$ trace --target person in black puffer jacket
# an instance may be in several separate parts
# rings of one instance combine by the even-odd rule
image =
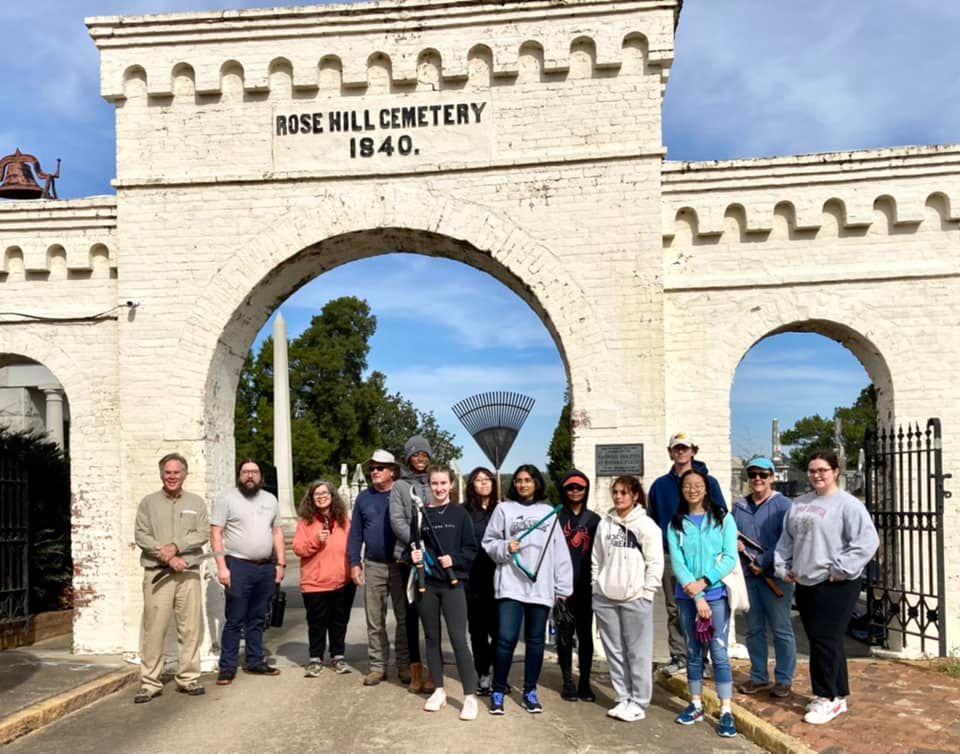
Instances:
[[[566,474],[561,483],[560,495],[563,509],[559,514],[559,524],[568,546],[573,567],[574,592],[566,601],[566,605],[575,620],[569,623],[561,622],[558,626],[557,644],[558,658],[563,679],[562,698],[568,701],[596,701],[590,686],[590,678],[593,656],[591,560],[593,545],[600,517],[588,508],[590,485],[586,475],[574,468]],[[578,683],[574,686],[572,669],[573,641],[574,631],[577,637],[579,674]]]

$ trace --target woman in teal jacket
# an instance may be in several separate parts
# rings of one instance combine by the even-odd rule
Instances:
[[[666,531],[667,543],[672,566],[677,579],[676,597],[686,642],[688,684],[692,699],[691,703],[675,721],[686,726],[703,720],[702,690],[705,647],[696,634],[697,618],[712,620],[714,631],[710,646],[718,697],[721,701],[721,713],[718,734],[725,737],[735,736],[736,732],[731,709],[733,682],[727,649],[727,641],[730,613],[727,592],[722,579],[734,570],[737,558],[737,529],[734,519],[709,495],[709,481],[705,473],[693,468],[683,474],[680,482],[681,496],[677,512]]]

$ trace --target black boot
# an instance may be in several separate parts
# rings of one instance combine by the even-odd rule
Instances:
[[[576,694],[579,700],[587,702],[596,702],[596,697],[590,686],[590,680],[589,675],[585,675],[581,674]]]
[[[575,702],[579,700],[576,687],[573,682],[572,673],[572,659],[567,652],[560,651],[558,654],[563,682],[561,696],[563,700]]]

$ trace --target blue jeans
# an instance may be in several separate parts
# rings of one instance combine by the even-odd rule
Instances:
[[[712,657],[717,694],[721,700],[732,698],[733,690],[732,670],[729,662],[727,644],[729,625],[729,609],[727,599],[723,598],[709,603],[712,611],[712,619],[714,627],[714,635],[710,645],[710,653]],[[697,608],[694,600],[677,598],[681,623],[686,640],[687,672],[688,685],[691,695],[702,696],[703,684],[703,670],[705,659],[705,646],[696,638],[695,627]]]
[[[750,606],[747,617],[746,643],[751,661],[750,679],[758,684],[769,684],[767,630],[768,625],[773,634],[775,657],[775,682],[791,686],[795,673],[797,651],[791,616],[791,608],[795,585],[775,578],[775,583],[784,593],[784,597],[777,597],[760,577],[745,574]]]
[[[257,565],[243,559],[227,556],[226,562],[230,572],[231,585],[226,591],[225,622],[221,638],[219,669],[224,672],[235,673],[238,665],[239,642],[242,630],[245,641],[245,664],[248,668],[261,664],[264,660],[262,637],[269,602],[275,590],[276,567],[271,563]]]
[[[536,688],[543,662],[546,626],[551,607],[536,604],[524,603],[511,599],[502,599],[498,601],[499,621],[499,633],[496,644],[493,684],[493,691],[504,693],[506,689],[508,676],[513,659],[514,650],[518,641],[522,621],[524,630],[525,651],[524,666],[524,694]]]

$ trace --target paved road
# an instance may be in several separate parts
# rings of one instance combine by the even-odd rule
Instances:
[[[559,679],[555,668],[549,669],[542,695],[545,713],[532,716],[510,701],[504,718],[492,717],[483,711],[475,722],[458,721],[458,705],[452,703],[438,713],[423,713],[421,701],[394,682],[364,689],[357,673],[344,676],[325,675],[317,679],[304,679],[299,669],[281,661],[284,672],[280,677],[266,678],[241,675],[232,687],[220,688],[210,683],[206,697],[192,698],[169,691],[147,705],[132,705],[132,691],[118,693],[3,748],[4,754],[18,752],[62,754],[66,752],[166,752],[188,754],[195,752],[444,752],[668,752],[762,752],[744,738],[720,739],[710,723],[682,728],[672,721],[681,704],[658,690],[646,721],[628,724],[608,719],[603,705],[562,702],[556,691]]]
[[[349,625],[347,659],[356,670],[340,677],[325,670],[319,679],[304,679],[301,666],[307,659],[304,613],[296,585],[298,577],[295,569],[287,578],[288,605],[284,629],[270,629],[266,635],[267,647],[282,675],[268,678],[240,674],[231,687],[216,687],[213,674],[203,676],[207,696],[194,698],[176,693],[171,682],[163,696],[143,706],[131,703],[135,689],[124,690],[3,748],[3,754],[86,752],[117,754],[131,752],[186,754],[200,752],[378,752],[422,754],[445,752],[752,752],[762,751],[744,738],[720,739],[712,722],[683,728],[672,721],[683,704],[658,688],[646,721],[628,724],[606,718],[605,711],[612,703],[607,677],[596,676],[599,704],[567,703],[559,698],[560,679],[556,663],[547,659],[541,689],[545,713],[533,716],[521,709],[515,697],[508,699],[505,717],[491,717],[483,706],[476,722],[458,721],[460,692],[456,679],[446,683],[452,702],[437,714],[422,711],[423,698],[409,694],[391,675],[388,682],[375,687],[362,687],[361,677],[366,668],[365,624],[360,593]],[[523,673],[519,661],[510,677],[518,682]]]

